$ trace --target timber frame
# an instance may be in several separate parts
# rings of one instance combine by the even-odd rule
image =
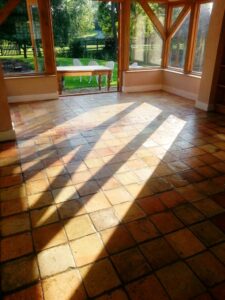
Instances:
[[[130,13],[131,3],[134,1],[140,5],[148,16],[163,40],[162,63],[162,68],[168,68],[168,59],[171,39],[180,27],[188,14],[190,13],[189,33],[188,34],[187,47],[184,70],[186,74],[191,73],[193,64],[196,41],[199,20],[200,4],[213,2],[213,0],[177,0],[173,1],[167,0],[111,0],[118,3],[119,7],[119,23],[118,38],[119,42],[118,53],[118,75],[119,91],[122,91],[123,72],[129,70],[130,44]],[[53,34],[50,5],[50,0],[26,0],[27,4],[35,2],[38,4],[40,16],[40,21],[42,36],[42,44],[44,53],[45,69],[45,74],[56,74],[56,68],[54,50],[54,45]],[[4,22],[13,10],[19,4],[21,0],[8,0],[7,4],[0,11],[0,25]],[[164,5],[166,10],[165,25],[162,24],[148,3],[156,3]],[[173,24],[172,23],[172,13],[173,7],[183,6],[182,10]],[[100,1],[109,2],[110,0],[95,0],[96,1]]]

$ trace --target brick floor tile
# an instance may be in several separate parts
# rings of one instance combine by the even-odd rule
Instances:
[[[39,273],[37,263],[35,258],[33,257],[25,257],[27,258],[18,259],[7,263],[2,265],[2,270],[1,285],[2,289],[4,292],[13,290],[24,286],[28,284],[30,284],[36,281],[38,281],[39,277]]]
[[[29,216],[27,213],[23,213],[13,216],[11,216],[4,218],[0,221],[1,233],[2,236],[5,236],[30,230],[30,223]]]
[[[127,285],[126,288],[129,295],[132,300],[141,300],[139,299],[146,300],[150,300],[148,299],[155,300],[164,300],[169,299],[160,283],[157,278],[153,275],[150,275]]]
[[[191,299],[196,296],[199,295],[205,291],[205,289],[201,283],[191,270],[182,262],[178,262],[174,264],[166,267],[156,272],[162,284],[165,288],[172,299],[178,300],[182,299],[183,300],[187,300]]]
[[[158,269],[166,265],[174,262],[179,258],[177,254],[173,249],[167,242],[164,238],[159,238],[152,241],[143,244],[139,247],[149,262],[151,266],[155,269]]]
[[[130,249],[112,256],[111,258],[120,276],[124,282],[128,282],[141,276],[146,274],[151,270],[150,267],[144,257],[141,253],[137,248],[134,248]]]
[[[150,219],[153,223],[158,229],[161,233],[165,234],[179,229],[183,227],[183,225],[172,212],[161,212],[163,213],[156,214],[151,216]]]
[[[59,220],[56,207],[53,205],[46,207],[31,211],[31,219],[32,227],[37,227],[53,223]]]
[[[4,300],[44,300],[43,295],[41,284],[36,284],[32,286],[22,290],[23,291],[16,292],[10,295],[4,297]]]
[[[116,217],[115,212],[113,208],[109,208],[101,210],[91,213],[90,216],[95,227],[98,231],[103,230],[108,228],[113,227],[119,224],[119,219]]]
[[[223,232],[211,222],[210,221],[206,221],[198,224],[196,224],[190,227],[190,228],[199,239],[207,246],[211,246],[215,244],[225,240],[225,236]]]
[[[68,241],[67,240],[67,239],[64,229],[62,225],[58,223],[54,223],[56,224],[53,224],[38,228],[34,230],[33,229],[33,234],[34,246],[37,252],[48,248],[62,244]]]
[[[110,254],[116,253],[120,251],[124,250],[134,245],[135,243],[132,237],[129,232],[123,225],[118,225],[120,226],[113,227],[100,232],[103,242],[107,250]]]
[[[76,239],[87,235],[95,232],[94,226],[93,225],[88,215],[82,215],[84,216],[79,216],[75,218],[69,219],[69,220],[65,222],[64,227],[65,225],[65,230],[70,241],[71,240]]]
[[[105,259],[98,262],[83,267],[79,269],[84,282],[85,287],[89,296],[92,297],[96,296],[106,291],[116,287],[120,284],[120,281],[116,274],[115,270],[113,268],[111,262],[107,259]]]
[[[146,219],[142,219],[131,222],[126,225],[127,228],[135,240],[137,242],[141,242],[157,237],[159,234],[158,230],[156,228],[149,220],[145,218]]]
[[[37,254],[37,257],[40,270],[41,278],[44,278],[48,276],[54,275],[61,272],[65,271],[71,268],[74,268],[75,266],[74,260],[72,254],[68,245],[61,245],[45,250]]]
[[[182,258],[188,257],[193,255],[204,250],[205,248],[203,244],[196,238],[190,230],[186,229],[182,229],[180,230],[170,234],[165,237],[166,239],[169,243]]]
[[[32,242],[31,234],[29,233],[25,233],[5,238],[0,241],[1,255],[0,260],[1,262],[5,261],[22,256],[28,254],[32,253],[33,249]]]
[[[98,234],[94,233],[96,234],[89,235],[76,240],[71,242],[70,243],[73,255],[74,255],[76,266],[80,267],[84,265],[92,263],[98,260],[107,256],[107,254],[105,250],[105,248],[101,239]],[[91,245],[91,250],[90,248]]]
[[[195,256],[187,260],[187,261],[189,265],[202,281],[205,285],[209,286],[213,286],[214,284],[222,282],[225,278],[225,267],[208,251],[201,254]]]
[[[182,205],[175,208],[174,209],[173,211],[178,218],[186,225],[190,225],[203,220],[205,218],[204,215],[191,204],[189,203]],[[198,202],[194,202],[194,204],[196,203]],[[203,201],[202,199],[201,201]]]

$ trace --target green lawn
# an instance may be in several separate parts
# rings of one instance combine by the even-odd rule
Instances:
[[[98,83],[96,82],[96,78],[95,76],[93,77],[91,82],[89,84],[90,77],[87,77],[83,76],[80,81],[80,77],[65,77],[64,88],[67,90],[71,90],[85,88],[94,88],[98,87]],[[0,59],[12,61],[19,61],[27,63],[29,63],[31,70],[34,70],[34,65],[32,56],[29,55],[28,58],[24,59],[22,55],[17,55],[19,56],[8,56],[0,57]],[[57,57],[56,60],[57,66],[72,66],[73,64],[73,58]],[[115,63],[111,85],[112,86],[117,86],[117,79],[118,65],[119,64]],[[89,58],[81,58],[80,60],[83,65],[88,65],[88,64],[91,59]],[[98,60],[96,59],[99,65],[105,65],[106,61],[104,60]],[[106,86],[106,79],[104,76],[102,79],[102,87]]]

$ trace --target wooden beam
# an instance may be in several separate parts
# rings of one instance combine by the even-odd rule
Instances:
[[[123,72],[129,70],[130,47],[130,18],[131,0],[128,0],[121,2],[119,6],[119,35],[118,56],[118,81],[119,91],[122,91],[123,81]]]
[[[0,11],[0,25],[3,24],[8,17],[11,13],[17,6],[20,2],[22,0],[9,0],[6,4]]]
[[[45,68],[45,73],[48,74],[56,74],[56,65],[55,60],[54,45],[53,30],[52,26],[51,7],[50,0],[38,0],[39,11],[40,15],[40,21],[42,37],[42,45],[44,54]]]
[[[192,7],[188,4],[186,5],[185,5],[183,9],[180,13],[178,17],[175,22],[174,22],[170,28],[169,33],[168,31],[168,36],[170,39],[173,35],[179,28],[182,24],[183,21],[189,12],[191,8]]]
[[[168,3],[166,10],[166,18],[165,22],[166,36],[166,40],[164,42],[163,52],[162,61],[162,67],[165,68],[168,66],[169,50],[171,38],[168,35],[169,30],[171,25],[172,15],[172,11],[173,7],[169,4]]]
[[[156,15],[155,14],[151,8],[145,0],[137,0],[142,7],[145,12],[146,13],[161,36],[164,41],[166,39],[165,30],[163,26]]]
[[[185,62],[184,71],[186,73],[190,73],[192,70],[193,63],[194,59],[194,55],[196,43],[198,27],[200,10],[200,3],[198,2],[194,3],[193,3],[191,7],[191,11],[189,27],[188,40],[187,45],[186,58]]]

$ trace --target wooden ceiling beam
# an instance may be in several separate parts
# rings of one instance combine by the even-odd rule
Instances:
[[[163,26],[156,15],[155,14],[151,8],[146,1],[142,0],[137,0],[137,1],[142,7],[145,12],[146,13],[161,36],[164,41],[166,38],[165,30]]]
[[[0,11],[0,25],[3,24],[11,13],[17,6],[20,2],[22,0],[9,0],[6,4]]]

